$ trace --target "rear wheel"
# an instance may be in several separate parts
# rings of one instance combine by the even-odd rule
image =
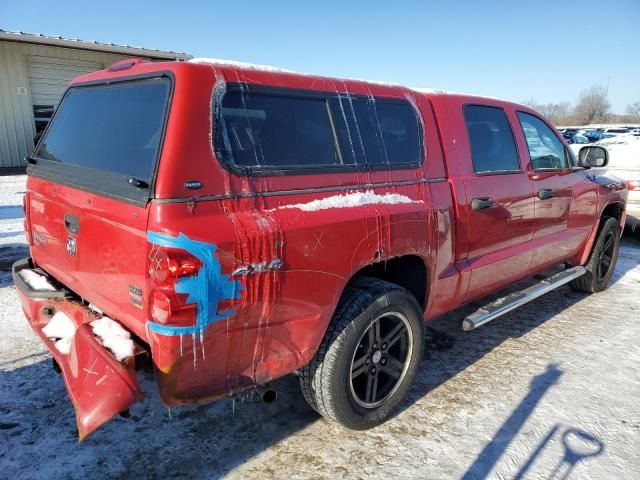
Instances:
[[[609,217],[603,217],[602,222],[602,226],[588,262],[586,266],[587,272],[582,276],[571,282],[571,286],[577,290],[592,293],[603,291],[607,286],[614,272],[619,250],[620,240],[620,227],[618,222],[615,218]]]
[[[300,380],[303,394],[310,405],[327,419],[339,423],[348,428],[359,430],[371,428],[385,421],[406,395],[412,383],[423,352],[424,335],[422,311],[414,297],[406,290],[396,285],[376,279],[364,278],[355,281],[345,292],[323,341],[316,355],[309,364],[300,371]]]

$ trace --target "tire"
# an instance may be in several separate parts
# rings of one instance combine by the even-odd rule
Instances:
[[[585,266],[587,272],[582,276],[572,281],[571,285],[575,290],[590,293],[595,293],[605,290],[614,272],[619,250],[621,233],[618,221],[614,218],[605,216],[602,220],[601,228],[591,254],[588,262]]]
[[[402,287],[382,280],[364,277],[353,282],[345,291],[318,351],[309,364],[301,369],[299,377],[303,395],[310,406],[328,420],[354,430],[365,430],[376,426],[387,420],[405,397],[412,384],[422,357],[424,345],[423,313],[414,296]]]

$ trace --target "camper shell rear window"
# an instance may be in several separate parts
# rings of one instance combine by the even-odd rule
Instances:
[[[272,175],[364,170],[406,169],[420,166],[423,156],[422,127],[418,111],[405,99],[360,96],[334,92],[322,92],[240,84],[227,84],[214,94],[213,117],[213,132],[216,155],[223,164],[237,174],[248,175]]]
[[[146,202],[150,198],[156,166],[161,149],[172,87],[172,79],[165,75],[75,86],[68,89],[34,152],[29,173],[51,179],[87,190],[99,192],[109,196],[141,203]]]

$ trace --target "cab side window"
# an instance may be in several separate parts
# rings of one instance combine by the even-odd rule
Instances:
[[[517,172],[521,170],[512,130],[503,108],[478,105],[464,105],[464,115],[470,141],[474,172],[478,174],[500,174]]]
[[[564,146],[555,133],[540,119],[530,114],[522,112],[518,112],[518,117],[526,139],[530,155],[531,165],[534,170],[555,169],[564,169],[569,167],[569,161]]]

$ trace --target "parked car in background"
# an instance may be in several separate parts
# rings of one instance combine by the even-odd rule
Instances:
[[[581,130],[570,128],[563,129],[558,130],[562,135],[565,140],[570,144],[585,144],[590,143],[589,139],[583,135]]]
[[[605,128],[602,132],[609,134],[622,134],[629,133],[630,129],[626,127],[615,127],[611,128]]]
[[[610,138],[614,136],[613,134],[607,134],[600,130],[594,129],[592,130],[586,130],[583,134],[589,141],[591,143],[607,138]]]
[[[571,139],[571,143],[580,144],[586,144],[590,143],[589,139],[581,133],[574,133]]]

